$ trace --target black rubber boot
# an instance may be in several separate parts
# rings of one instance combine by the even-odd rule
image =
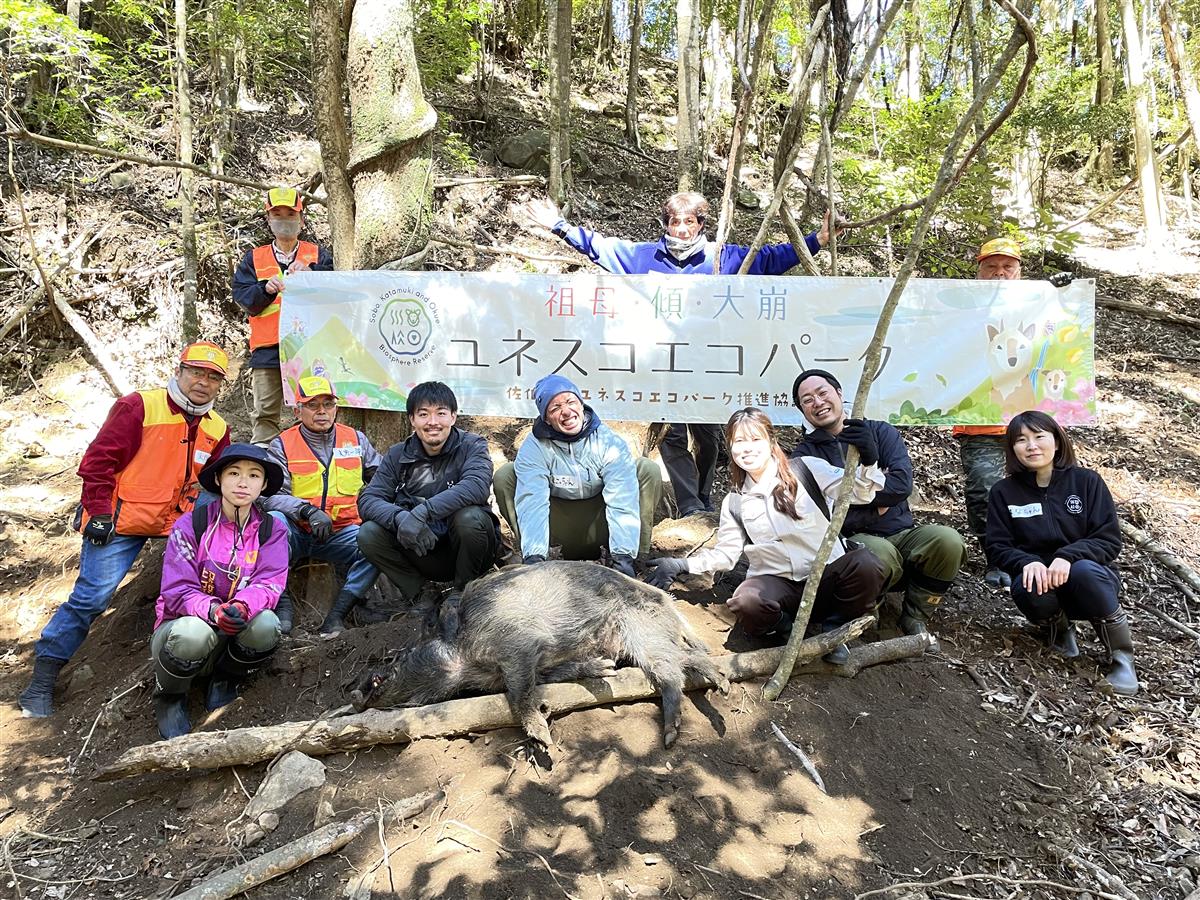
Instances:
[[[235,641],[230,641],[221,651],[214,664],[213,675],[209,685],[206,697],[206,708],[210,711],[223,707],[237,699],[241,685],[249,676],[255,672],[274,654],[275,648],[265,651],[253,651],[237,645]]]
[[[19,697],[19,702],[23,717],[34,718],[48,718],[53,712],[53,692],[57,678],[66,661],[50,657],[36,656],[34,662],[33,674],[29,684]]]
[[[159,731],[163,739],[169,739],[190,733],[191,729],[186,707],[186,694],[176,693],[163,693],[156,690],[153,698],[156,719]]]
[[[929,630],[925,620],[907,612],[902,613],[898,620],[898,626],[905,635],[929,634]]]
[[[333,639],[346,629],[345,618],[353,607],[358,603],[360,599],[342,590],[338,595],[333,605],[319,629],[320,634],[327,639]]]
[[[1134,649],[1132,635],[1125,612],[1119,607],[1114,613],[1102,619],[1094,620],[1093,624],[1097,632],[1109,654],[1110,668],[1104,680],[1114,693],[1125,696],[1133,696],[1138,692],[1139,685],[1134,665]]]
[[[1060,611],[1059,615],[1047,623],[1046,643],[1055,653],[1065,658],[1076,658],[1080,652],[1078,647],[1074,623],[1068,618],[1065,612]]]
[[[850,660],[850,652],[848,647],[845,643],[841,643],[822,656],[822,659],[828,663],[841,666],[847,664]],[[840,627],[840,624],[824,623],[820,629],[821,633],[826,633]]]
[[[293,628],[294,622],[294,605],[293,598],[289,591],[285,588],[280,595],[275,611],[277,617],[279,621],[281,634],[289,634]]]

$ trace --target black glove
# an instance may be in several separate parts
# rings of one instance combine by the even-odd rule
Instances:
[[[1052,286],[1059,288],[1063,288],[1069,285],[1073,282],[1074,274],[1068,271],[1062,271],[1054,274],[1048,279]]]
[[[663,590],[668,589],[675,580],[676,576],[688,571],[687,561],[681,558],[666,557],[648,560],[646,564],[646,571],[643,579],[648,583]]]
[[[611,558],[612,568],[631,578],[636,577],[633,557],[627,554],[614,554]]]
[[[523,564],[528,565],[532,565],[545,562],[547,558],[543,555],[539,555],[535,554],[526,556],[523,559]]]
[[[319,543],[323,543],[329,540],[333,534],[333,520],[327,513],[311,504],[305,504],[301,509],[301,516],[308,525],[313,538]]]
[[[91,516],[82,532],[85,539],[96,546],[104,546],[110,543],[113,535],[115,526],[111,515]]]
[[[861,465],[869,465],[877,463],[879,459],[877,443],[874,434],[867,425],[865,421],[860,419],[846,419],[838,436],[839,440],[858,448]]]
[[[424,503],[411,510],[402,512],[398,520],[397,531],[397,538],[401,546],[409,550],[419,557],[423,557],[433,549],[437,542],[437,538],[427,524],[428,508]]]

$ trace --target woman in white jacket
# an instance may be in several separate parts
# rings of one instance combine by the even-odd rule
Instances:
[[[667,589],[677,574],[718,572],[732,569],[744,552],[749,564],[748,575],[726,602],[749,636],[788,636],[817,550],[828,527],[828,509],[834,502],[843,470],[814,457],[788,458],[776,439],[770,418],[756,407],[736,411],[724,428],[730,452],[731,487],[722,504],[716,545],[687,558],[650,559],[647,582]],[[881,594],[884,580],[883,564],[865,548],[850,546],[840,539],[834,546],[817,591],[811,622],[821,630],[829,630],[872,610]],[[853,503],[868,504],[884,483],[883,472],[873,463],[858,467],[854,481]],[[843,646],[827,657],[832,662],[844,662],[849,654]],[[875,460],[871,447],[861,447],[863,458]]]

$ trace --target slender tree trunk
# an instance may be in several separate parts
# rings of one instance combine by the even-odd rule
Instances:
[[[350,269],[354,267],[355,253],[355,197],[348,173],[349,149],[349,132],[345,112],[346,80],[345,63],[346,43],[341,0],[309,0],[313,75],[312,84],[316,109],[315,128],[321,146],[323,177],[328,197],[328,208],[335,268]]]
[[[613,0],[602,0],[602,8],[601,33],[596,56],[597,63],[611,68],[614,61],[614,31]]]
[[[183,302],[181,320],[181,331],[185,343],[196,339],[199,332],[196,307],[197,281],[197,253],[195,229],[195,175],[190,171],[182,170],[180,176],[181,181],[180,196],[181,231],[184,265]],[[186,0],[175,0],[175,80],[179,135],[179,158],[181,162],[193,164],[193,128],[186,42],[187,38],[187,17]]]
[[[1163,33],[1166,55],[1171,68],[1176,86],[1183,98],[1188,122],[1192,129],[1193,135],[1200,135],[1200,90],[1197,85],[1180,31],[1175,11],[1171,0],[1159,0],[1159,14]]]
[[[702,68],[704,79],[701,104],[703,124],[702,131],[711,133],[714,126],[724,116],[731,117],[734,111],[733,96],[733,81],[734,53],[731,36],[723,29],[719,16],[713,15],[705,35],[707,53],[702,54]]]
[[[561,207],[568,206],[572,181],[570,137],[571,42],[572,0],[547,0],[547,34],[548,38],[550,118],[549,137],[549,173],[548,188],[551,199]]]
[[[983,76],[980,46],[975,9],[975,0],[964,0],[964,19],[967,35],[967,46],[969,57],[969,73],[972,97],[977,97],[979,93]],[[985,125],[984,117],[982,113],[977,119],[975,124],[976,140],[982,132]],[[980,149],[977,159],[982,166],[986,168],[988,160],[986,146]]]
[[[642,29],[641,0],[630,0],[630,44],[627,89],[625,107],[625,136],[628,143],[636,149],[640,149],[641,145],[638,129],[638,82],[640,63]]]
[[[678,104],[677,127],[678,162],[678,187],[680,191],[703,191],[703,158],[700,137],[700,7],[699,0],[676,0],[678,53],[677,58],[677,82]]]
[[[1125,46],[1125,63],[1127,83],[1134,100],[1133,120],[1135,167],[1138,177],[1145,225],[1143,239],[1147,246],[1156,246],[1164,236],[1165,219],[1159,201],[1159,185],[1153,150],[1149,99],[1145,83],[1144,64],[1137,16],[1132,0],[1121,0],[1122,29]]]
[[[910,8],[903,33],[904,43],[904,67],[899,80],[902,97],[912,102],[920,102],[922,95],[922,52],[918,8],[918,3],[914,0]]]
[[[1095,0],[1097,63],[1096,106],[1102,109],[1112,103],[1114,91],[1114,69],[1109,0]],[[1105,183],[1112,179],[1114,166],[1112,140],[1106,137],[1099,142],[1099,154],[1097,169],[1101,182]]]

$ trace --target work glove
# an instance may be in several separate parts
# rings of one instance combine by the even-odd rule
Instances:
[[[879,462],[877,443],[874,434],[863,419],[846,419],[838,436],[839,440],[858,448],[861,465],[868,466]]]
[[[223,633],[227,635],[236,635],[247,627],[249,616],[249,609],[245,602],[238,600],[213,605],[210,614],[214,625]]]
[[[110,543],[113,535],[115,526],[111,515],[91,516],[82,532],[85,539],[96,546],[104,546]]]
[[[665,557],[648,560],[646,564],[646,571],[643,579],[648,583],[660,589],[665,590],[669,588],[675,580],[677,576],[688,571],[687,561],[681,558]]]
[[[636,577],[633,557],[627,554],[613,554],[611,558],[612,568],[631,578]]]
[[[1073,282],[1074,274],[1068,271],[1064,271],[1053,274],[1048,280],[1055,288],[1063,288],[1069,285]]]
[[[301,516],[308,525],[312,537],[319,543],[325,543],[333,536],[333,520],[327,513],[311,504],[305,504],[301,509]]]
[[[546,558],[544,555],[534,554],[523,557],[523,564],[528,565],[533,565],[545,562]]]
[[[429,527],[426,521],[429,511],[427,505],[421,504],[413,509],[402,512],[398,520],[397,529],[397,539],[402,547],[409,550],[419,557],[423,557],[433,549],[437,542],[437,538]]]

